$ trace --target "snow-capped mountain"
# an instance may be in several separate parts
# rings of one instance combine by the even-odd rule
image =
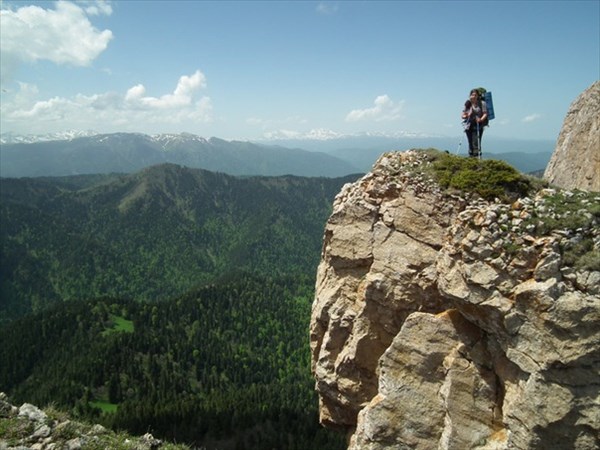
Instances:
[[[66,140],[70,140],[83,137],[89,137],[99,134],[92,130],[87,130],[83,131],[79,130],[67,130],[60,132],[43,134],[39,135],[23,135],[11,133],[9,132],[0,134],[0,144],[4,145],[5,144],[28,143],[42,142]]]
[[[207,139],[191,134],[162,134],[153,136],[137,133],[112,133],[67,139],[30,142],[4,143],[0,155],[0,177],[62,176],[80,174],[115,173],[130,173],[157,164],[170,163],[234,175],[263,175],[270,176],[287,175],[336,177],[361,172],[358,168],[339,158],[323,153],[241,141],[228,141],[212,137]]]

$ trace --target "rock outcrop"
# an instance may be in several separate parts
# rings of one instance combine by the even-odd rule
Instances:
[[[141,437],[132,437],[122,434],[115,433],[98,424],[92,425],[86,425],[69,419],[65,414],[54,410],[49,414],[33,405],[26,403],[18,407],[11,404],[6,394],[0,392],[0,450],[70,450],[103,449],[157,450],[160,448],[166,450],[181,450],[187,447],[170,444],[163,445],[162,441],[155,438],[149,433]]]
[[[591,191],[600,192],[600,81],[597,81],[585,91],[572,103],[565,119],[553,154],[544,173],[544,178],[553,184],[566,189],[582,189]]]
[[[508,202],[481,200],[470,194],[445,192],[423,170],[430,162],[425,152],[411,151],[384,154],[363,179],[345,186],[337,197],[326,227],[310,330],[313,371],[320,400],[321,423],[349,432],[349,449],[583,449],[600,448],[600,274],[597,263],[583,264],[572,256],[583,242],[596,247],[590,257],[597,257],[600,246],[600,195],[543,189],[531,196]],[[577,229],[553,229],[545,223],[557,218],[557,196],[566,196],[576,209],[576,215],[588,217]]]

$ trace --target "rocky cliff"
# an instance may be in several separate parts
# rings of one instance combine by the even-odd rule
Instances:
[[[421,151],[385,153],[363,179],[345,186],[337,197],[326,228],[313,305],[310,332],[313,371],[320,400],[321,423],[348,431],[350,449],[591,449],[600,447],[600,195],[530,187],[530,194],[485,200],[476,194],[442,188],[431,166],[443,171],[437,156]],[[477,170],[455,174],[467,180],[478,175]],[[449,162],[459,158],[443,155]]]
[[[582,189],[600,192],[600,81],[597,81],[580,95],[571,105],[563,124],[555,150],[544,173],[544,178],[556,185],[566,189]]]

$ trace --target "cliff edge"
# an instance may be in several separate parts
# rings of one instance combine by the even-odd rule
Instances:
[[[474,186],[482,175],[484,184],[495,185],[498,166],[484,169],[495,161],[475,161],[427,151],[387,152],[361,180],[345,186],[335,200],[325,233],[310,326],[312,368],[320,401],[321,423],[348,431],[350,449],[508,449],[561,448],[589,449],[600,447],[600,194],[563,191],[531,186],[498,196],[492,191],[475,194],[451,188],[455,185]],[[512,178],[512,186],[529,182]]]

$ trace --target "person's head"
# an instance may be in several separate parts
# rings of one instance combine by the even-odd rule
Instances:
[[[476,103],[479,99],[479,95],[480,97],[479,91],[476,89],[472,89],[470,92],[469,99],[470,97],[471,102]]]

